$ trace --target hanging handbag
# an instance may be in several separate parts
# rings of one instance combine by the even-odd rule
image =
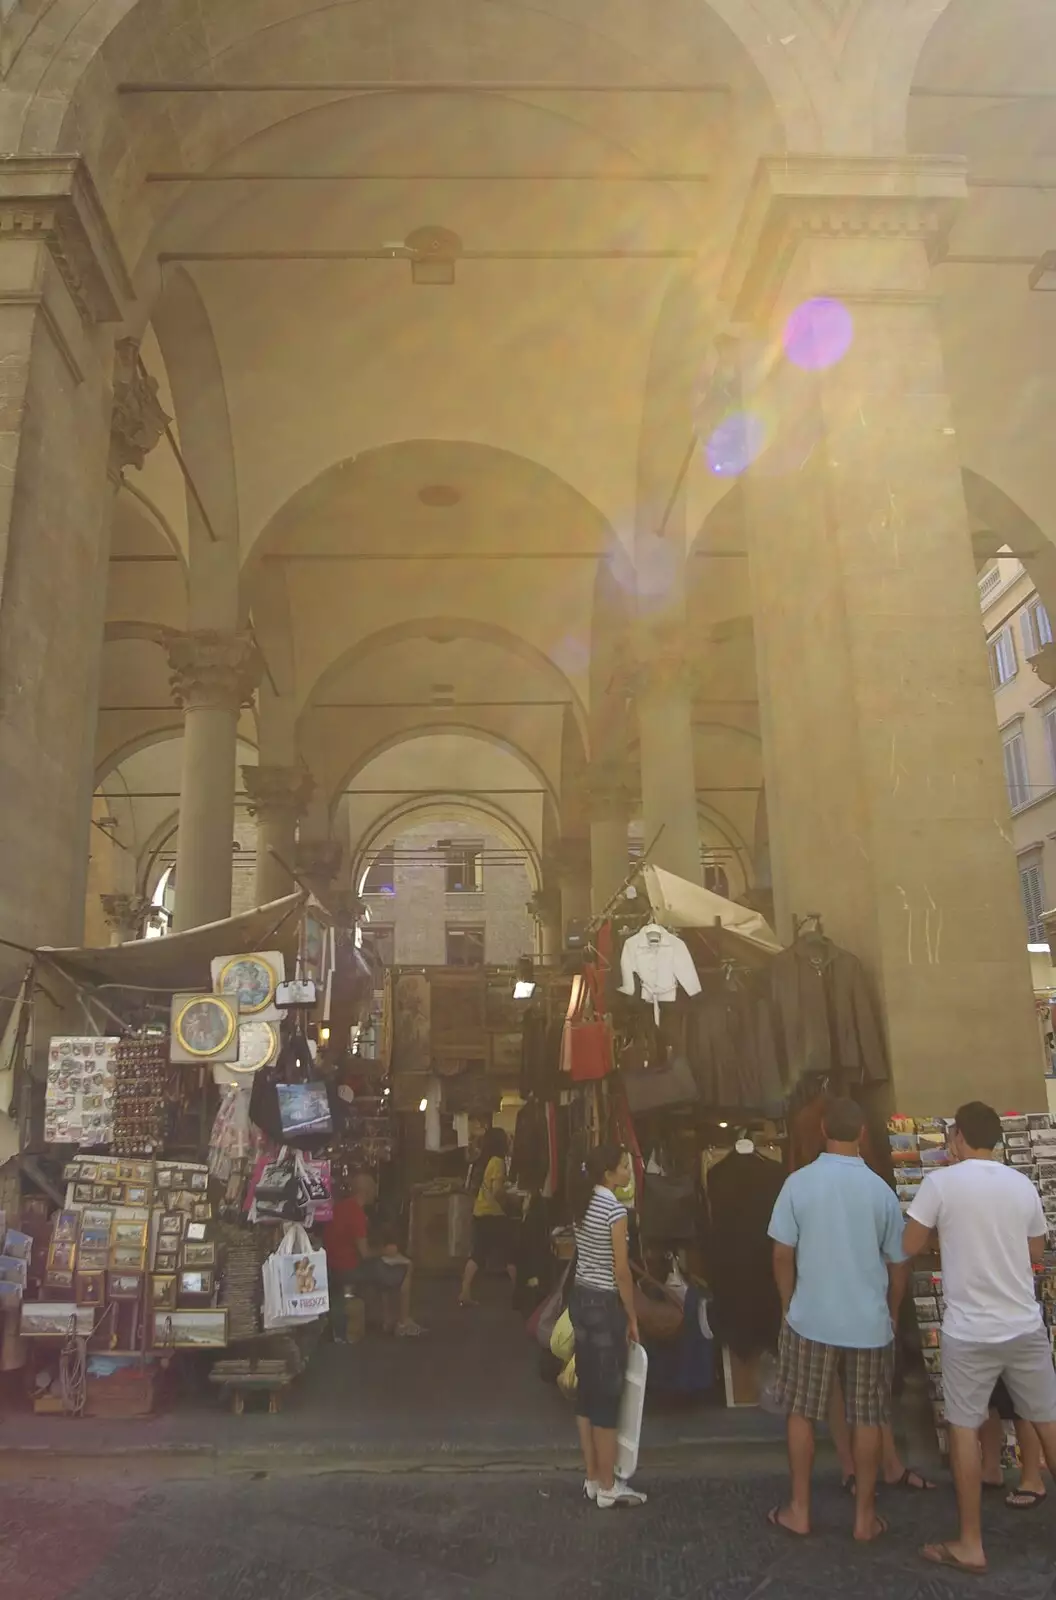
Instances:
[[[698,1203],[695,1182],[690,1179],[647,1173],[640,1205],[641,1230],[643,1239],[653,1242],[677,1244],[695,1241],[698,1233]]]
[[[629,1111],[634,1114],[663,1109],[674,1106],[693,1103],[699,1099],[697,1084],[688,1062],[683,1056],[673,1057],[668,1065],[653,1067],[638,1067],[620,1073]]]
[[[610,1022],[600,1013],[601,1003],[598,969],[588,964],[581,975],[574,976],[562,1041],[562,1069],[576,1082],[596,1081],[607,1076],[613,1069],[613,1040]]]
[[[642,1340],[662,1342],[676,1339],[681,1333],[684,1315],[682,1306],[678,1304],[660,1283],[632,1265],[635,1274],[634,1295],[635,1311]]]

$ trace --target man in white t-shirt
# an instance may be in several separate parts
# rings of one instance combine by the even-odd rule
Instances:
[[[1056,1470],[1056,1372],[1049,1337],[1035,1293],[1033,1264],[1042,1260],[1046,1242],[1046,1222],[1038,1194],[1028,1177],[993,1157],[1002,1135],[999,1115],[990,1107],[976,1101],[958,1110],[949,1141],[955,1164],[928,1174],[910,1207],[902,1246],[909,1258],[932,1248],[936,1232],[941,1256],[945,1310],[942,1333],[942,1375],[951,1460],[960,1514],[960,1539],[923,1547],[922,1555],[930,1562],[979,1575],[987,1570],[981,1530],[981,1456],[977,1431],[987,1419],[990,1397],[997,1380],[1003,1377],[1018,1415],[1036,1426],[1050,1470]]]

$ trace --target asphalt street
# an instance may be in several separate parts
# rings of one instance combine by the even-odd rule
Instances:
[[[1028,1515],[1005,1510],[997,1496],[986,1506],[990,1572],[984,1580],[928,1568],[915,1555],[921,1542],[953,1533],[953,1495],[945,1488],[930,1496],[888,1490],[881,1507],[892,1523],[890,1536],[862,1550],[850,1538],[850,1506],[830,1474],[820,1486],[814,1536],[801,1542],[769,1529],[765,1513],[782,1495],[784,1481],[771,1472],[735,1466],[729,1475],[702,1479],[685,1472],[640,1480],[651,1492],[650,1504],[640,1512],[600,1512],[580,1499],[578,1479],[566,1472],[287,1476],[274,1474],[138,1484],[101,1479],[43,1479],[0,1486],[0,1600],[544,1600],[599,1595],[614,1600],[797,1600],[831,1595],[866,1600],[945,1600],[972,1593],[984,1600],[1038,1600],[1056,1594],[1056,1502]]]

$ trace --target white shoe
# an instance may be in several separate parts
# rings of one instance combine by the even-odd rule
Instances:
[[[584,1479],[583,1490],[584,1497],[591,1502],[596,1502],[598,1497],[599,1490],[598,1481],[589,1479]]]
[[[595,1502],[600,1509],[623,1508],[635,1508],[647,1504],[647,1495],[634,1489],[628,1484],[616,1478],[613,1488],[609,1490],[598,1488]]]

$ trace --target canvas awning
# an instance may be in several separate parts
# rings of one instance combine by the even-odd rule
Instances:
[[[660,868],[646,864],[640,874],[655,920],[674,931],[698,930],[715,932],[720,926],[724,934],[758,952],[770,955],[778,954],[783,947],[761,914]]]
[[[264,950],[282,951],[291,967],[298,948],[301,909],[308,906],[328,921],[325,911],[312,896],[301,891],[234,917],[169,936],[129,942],[110,947],[74,949],[43,947],[36,952],[42,962],[57,967],[76,982],[98,987],[127,985],[135,989],[174,991],[211,988],[210,962],[218,957]]]

